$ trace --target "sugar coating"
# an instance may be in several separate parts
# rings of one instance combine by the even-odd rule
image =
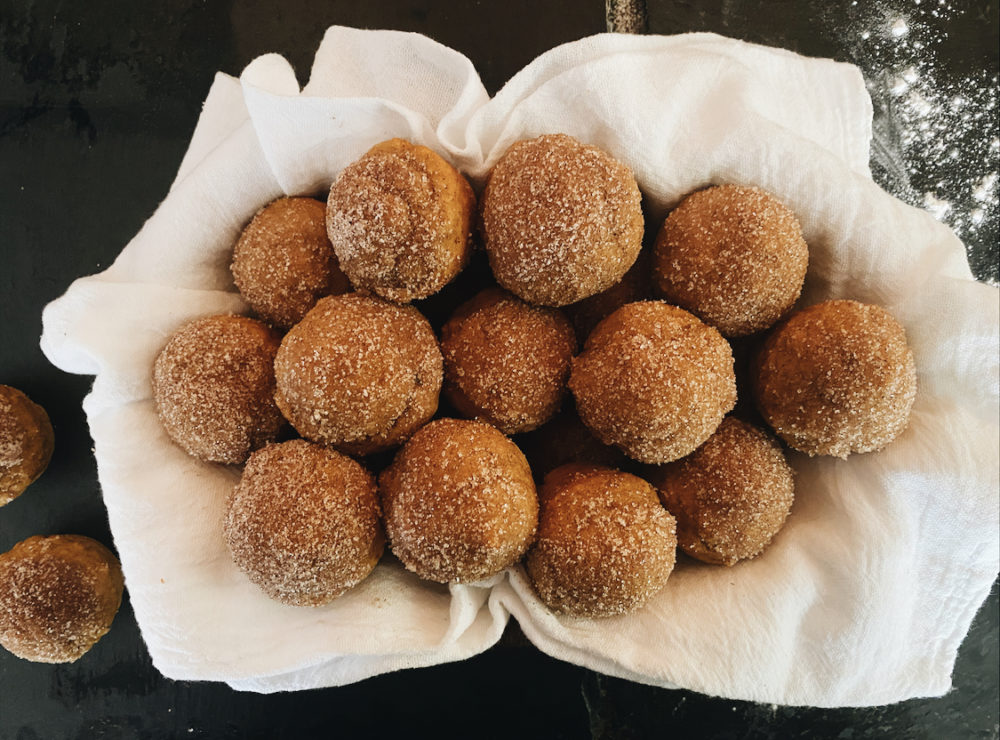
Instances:
[[[275,383],[273,364],[280,340],[276,332],[261,322],[241,316],[221,315],[194,320],[174,333],[156,359],[152,377],[154,399],[161,424],[173,441],[193,456],[210,462],[242,464],[252,451],[277,438],[285,423],[274,401]]]
[[[120,605],[124,584],[119,562],[108,549],[92,539],[77,535],[31,536],[0,556],[0,644],[17,656],[34,662],[57,663],[73,662],[82,656],[108,631]]]
[[[264,321],[279,328],[288,329],[302,319],[320,297],[350,291],[350,282],[341,271],[326,232],[324,203],[312,198],[290,197],[276,200],[261,209],[242,233],[235,246],[231,268],[236,286],[249,305]]]
[[[316,606],[328,603],[365,579],[377,563],[385,547],[374,477],[361,465],[343,454],[301,439],[263,447],[249,458],[240,481],[227,500],[223,527],[226,541],[237,567],[271,598],[294,606]]]
[[[347,454],[366,454],[397,445],[435,414],[442,381],[442,359],[434,333],[425,318],[413,306],[400,306],[369,296],[353,293],[324,298],[283,338],[274,363],[277,386],[276,401],[283,414],[304,438],[336,447]]]
[[[675,520],[661,505],[653,488],[641,478],[614,470],[586,464],[571,464],[554,469],[546,478],[539,495],[541,505],[538,536],[525,561],[528,576],[542,601],[554,612],[581,617],[605,617],[628,613],[640,608],[663,588],[675,565],[677,541]]]
[[[810,455],[828,455],[845,458],[850,454],[876,451],[885,447],[906,429],[917,388],[915,363],[902,326],[882,307],[848,300],[832,300],[812,306],[792,315],[768,336],[753,367],[753,382],[757,403],[766,421],[788,445]]]
[[[737,401],[733,356],[729,345],[716,330],[682,309],[657,301],[628,303],[603,320],[588,338],[583,352],[574,359],[569,382],[581,420],[603,443],[615,445],[635,460],[647,463],[667,463],[691,453],[712,434]]]
[[[671,302],[690,311],[728,337],[745,336],[770,327],[789,311],[800,295],[808,264],[808,249],[795,214],[772,195],[758,187],[723,185],[692,193],[669,215],[659,233],[654,250],[654,278],[661,295]]]
[[[481,200],[482,229],[493,274],[501,285],[530,303],[552,306],[567,305],[605,290],[616,284],[633,264],[641,248],[643,225],[640,191],[629,168],[596,147],[584,145],[570,136],[558,134],[515,143],[494,166]]]
[[[664,505],[677,519],[679,545],[686,553],[705,562],[730,566],[741,560],[758,556],[783,526],[794,500],[794,475],[777,441],[761,429],[733,417],[727,417],[712,436],[688,457],[665,466],[655,473],[653,479]]]
[[[343,171],[332,184],[327,204],[326,222],[328,235],[342,268],[356,289],[370,291],[388,300],[403,303],[429,296],[438,291],[461,271],[469,258],[475,197],[469,184],[461,174],[430,149],[398,138],[377,145]]]
[[[412,571],[424,579],[440,582],[472,582],[492,576],[517,562],[533,540],[537,524],[538,503],[531,471],[521,451],[498,430],[484,422],[441,418],[418,430],[399,452],[391,465],[380,475],[379,484],[386,529],[393,553]]]
[[[51,458],[54,447],[54,433],[47,414],[43,408],[33,402],[22,392],[10,386],[0,385],[0,506],[7,504],[19,495],[44,472]]]
[[[442,329],[441,346],[444,362],[446,395],[463,415],[488,421],[506,434],[529,431],[541,425],[556,413],[564,396],[572,358],[576,351],[576,339],[571,325],[558,309],[533,306],[500,289],[487,289],[459,307]]]

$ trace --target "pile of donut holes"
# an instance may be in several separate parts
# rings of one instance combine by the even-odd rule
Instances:
[[[757,186],[712,183],[680,200],[662,224],[646,224],[639,188],[629,168],[602,150],[561,133],[515,143],[499,158],[478,198],[463,175],[437,153],[398,138],[378,144],[335,177],[326,200],[287,196],[261,208],[233,247],[232,277],[256,318],[214,315],[179,328],[157,358],[151,382],[163,427],[173,441],[201,460],[246,466],[226,505],[223,533],[236,564],[265,594],[290,605],[326,604],[367,577],[386,549],[421,578],[443,583],[482,581],[521,561],[540,601],[555,612],[588,619],[638,610],[666,584],[678,550],[703,563],[731,566],[759,555],[783,526],[793,503],[794,481],[785,446],[809,455],[847,456],[881,449],[905,430],[916,387],[913,358],[900,325],[880,307],[836,300],[796,310],[810,255],[795,213]]]

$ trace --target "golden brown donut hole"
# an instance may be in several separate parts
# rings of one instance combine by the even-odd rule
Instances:
[[[154,399],[161,424],[172,440],[191,455],[205,461],[232,464],[243,463],[251,452],[277,438],[285,423],[274,401],[275,385],[273,365],[280,339],[276,332],[261,322],[241,316],[221,315],[194,320],[174,333],[156,359],[152,379]]]
[[[577,348],[573,330],[566,318],[556,309],[533,306],[500,289],[487,289],[459,307],[442,329],[441,349],[444,358],[445,394],[462,415],[488,421],[506,434],[529,431],[544,423],[556,413],[564,396],[572,358]]]
[[[259,211],[242,233],[235,246],[231,268],[235,283],[242,296],[261,319],[276,327],[287,329],[302,319],[320,297],[347,292],[351,289],[346,276],[341,271],[326,232],[324,203],[313,198],[287,197],[272,202]]]
[[[0,506],[7,504],[19,495],[44,472],[51,458],[54,447],[54,433],[47,414],[43,408],[30,400],[23,392],[10,386],[0,385]]]
[[[603,320],[589,337],[581,354],[574,359],[569,384],[581,419],[602,443],[615,445],[633,459],[646,463],[666,463],[689,454],[708,438],[737,401],[733,360],[729,344],[713,329],[682,309],[657,301],[628,303]]]
[[[327,204],[327,232],[341,266],[355,288],[372,292],[388,300],[403,303],[429,296],[439,291],[461,271],[469,258],[475,198],[471,187],[460,173],[432,150],[400,139],[393,139],[376,145],[358,160],[345,168],[332,184]]]
[[[829,455],[845,458],[850,454],[881,450],[905,430],[916,393],[916,366],[902,326],[882,307],[849,300],[832,300],[812,306],[792,315],[768,336],[753,367],[755,396],[764,419],[789,446],[811,455]]]
[[[794,476],[777,441],[761,429],[731,416],[725,419],[714,434],[692,454],[657,471],[653,479],[664,505],[676,519],[679,545],[688,555],[705,562],[730,566],[741,560],[752,558],[760,554],[782,527],[792,506],[794,495]]]
[[[808,262],[808,249],[795,214],[772,195],[757,187],[722,185],[695,192],[684,199],[665,221],[653,249],[655,281],[662,296],[670,302],[690,311],[728,337],[744,336],[770,327],[792,308],[802,289]]]
[[[517,562],[530,545],[537,525],[538,503],[531,471],[521,451],[499,431],[484,422],[441,418],[423,427],[402,447],[392,464],[378,477],[386,529],[392,550],[407,568],[426,580],[441,582],[472,582],[490,577]]]
[[[88,652],[109,629],[121,603],[124,583],[120,566],[114,555],[103,545],[87,537],[76,535],[31,536],[0,556],[0,644],[17,656],[30,661],[49,663],[66,663],[75,661]]]
[[[661,505],[652,486],[637,476],[588,464],[570,464],[555,469],[547,476],[539,494],[540,508],[538,536],[525,561],[527,574],[540,599],[554,612],[580,617],[605,617],[628,613],[640,608],[663,588],[674,567],[677,543],[675,520]]]
[[[235,489],[227,500],[224,527],[225,539],[237,567],[271,598],[294,606],[318,606],[329,602],[364,580],[376,565],[385,547],[374,477],[356,461],[337,452],[304,440],[294,440],[270,445],[252,454]]]
[[[496,164],[491,173],[481,200],[481,227],[493,272],[499,284],[528,302],[548,306],[565,306],[605,290],[619,282],[638,256],[644,231],[640,191],[629,168],[598,148],[585,145],[565,134],[554,134],[514,143]]]
[[[324,298],[285,336],[275,358],[276,400],[282,412],[303,438],[338,448],[348,454],[368,454],[396,446],[432,417],[436,410],[442,379],[442,359],[434,333],[420,312],[412,306],[401,306],[358,293]]]

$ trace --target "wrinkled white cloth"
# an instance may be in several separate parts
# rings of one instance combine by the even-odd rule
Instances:
[[[300,91],[288,62],[274,54],[259,57],[236,79],[218,74],[175,183],[159,208],[108,270],[77,281],[45,310],[42,348],[65,371],[97,375],[85,405],[110,522],[136,616],[156,668],[171,678],[225,681],[239,689],[267,692],[344,684],[397,669],[461,660],[495,644],[512,614],[535,646],[552,656],[633,681],[761,702],[818,706],[873,705],[947,692],[958,646],[998,572],[998,290],[973,281],[960,240],[931,216],[893,199],[873,183],[868,172],[871,107],[861,75],[854,67],[704,34],[664,37],[595,36],[548,51],[521,71],[491,100],[467,58],[420,35],[333,27],[318,50],[309,84]],[[632,167],[655,221],[690,191],[711,183],[755,183],[775,193],[797,213],[812,253],[803,303],[839,296],[882,304],[904,324],[916,358],[920,386],[908,431],[885,451],[841,460],[789,456],[798,474],[795,506],[787,525],[763,556],[728,569],[684,562],[651,604],[633,615],[603,620],[554,617],[539,604],[519,568],[477,585],[438,586],[420,581],[388,557],[363,584],[328,606],[313,609],[284,606],[269,600],[233,567],[221,535],[222,504],[239,471],[196,461],[171,444],[157,422],[150,391],[151,364],[171,331],[195,316],[245,309],[228,272],[232,244],[256,210],[279,195],[321,193],[344,166],[379,141],[398,135],[436,149],[480,185],[492,164],[515,140],[561,131],[603,148]]]

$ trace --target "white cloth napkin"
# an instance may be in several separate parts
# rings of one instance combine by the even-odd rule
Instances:
[[[225,681],[239,689],[266,692],[345,684],[387,671],[463,659],[494,645],[512,614],[535,646],[552,656],[631,680],[734,698],[795,705],[873,705],[947,692],[958,646],[998,572],[998,293],[972,280],[960,240],[933,218],[890,197],[871,181],[868,170],[871,106],[860,73],[853,67],[703,34],[668,37],[596,36],[553,49],[522,70],[491,100],[468,59],[420,35],[333,27],[317,52],[310,82],[301,92],[285,59],[269,54],[250,63],[239,80],[218,74],[174,185],[159,208],[108,270],[77,281],[45,310],[42,348],[65,371],[97,375],[85,404],[104,496],[137,619],[156,667],[170,678]],[[378,141],[398,135],[434,148],[479,183],[512,141],[562,131],[599,146],[632,166],[655,222],[686,193],[710,183],[755,183],[775,193],[797,213],[812,251],[804,303],[840,296],[882,304],[904,324],[916,358],[920,387],[908,431],[885,451],[842,460],[790,457],[798,473],[795,507],[786,527],[763,557],[728,569],[683,562],[654,601],[636,614],[601,621],[554,617],[539,604],[519,567],[482,584],[445,587],[421,582],[389,557],[362,585],[324,608],[293,608],[270,601],[232,565],[221,535],[222,504],[239,471],[195,461],[169,442],[155,418],[149,379],[153,359],[173,330],[192,317],[246,308],[232,286],[228,266],[233,242],[258,207],[283,194],[321,193],[342,168]]]

